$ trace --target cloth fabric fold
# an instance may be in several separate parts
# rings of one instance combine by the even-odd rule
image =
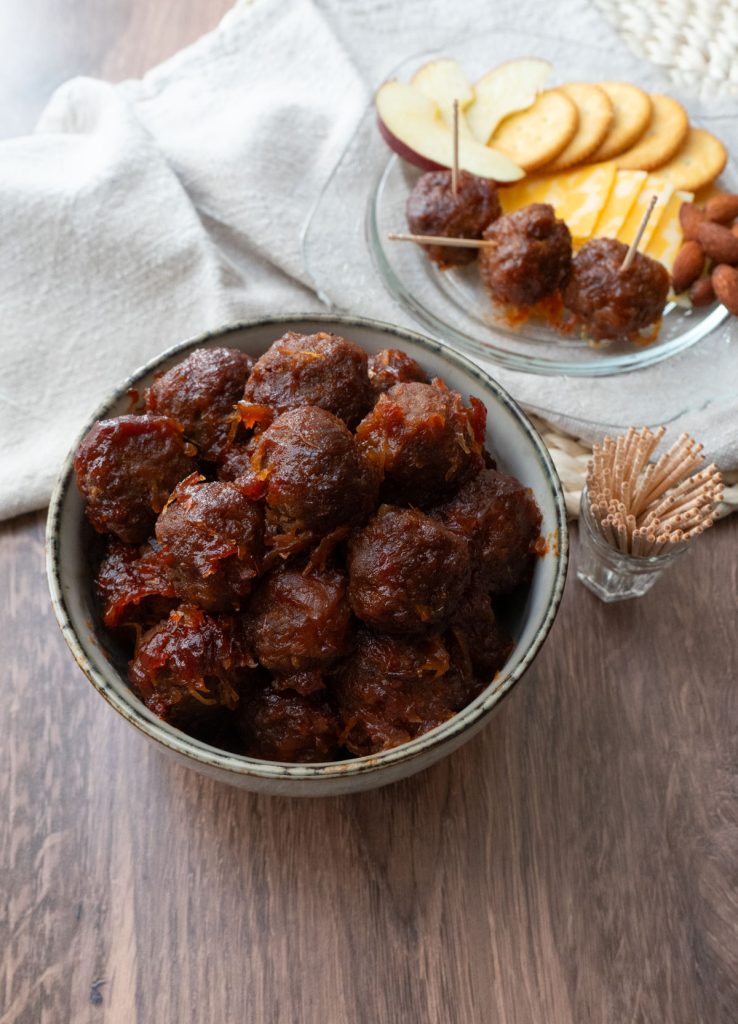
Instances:
[[[435,47],[452,49],[453,40],[497,25],[534,24],[555,32],[576,23],[577,38],[618,41],[599,15],[584,0],[566,0],[553,11],[538,0],[490,4],[474,0],[452,9],[438,0],[389,4],[382,0],[259,0],[238,3],[217,29],[140,79],[115,86],[89,79],[75,79],[57,90],[33,135],[0,143],[0,290],[4,320],[0,338],[0,518],[44,506],[57,472],[81,424],[117,382],[170,344],[241,319],[278,313],[315,312],[322,308],[302,259],[301,235],[316,201],[360,122],[376,84],[406,55]],[[546,382],[491,370],[516,397],[566,426],[591,420],[591,393],[560,378]],[[726,398],[693,427],[707,426],[724,466],[738,465],[738,387],[724,376],[719,389]],[[380,291],[366,310],[349,279],[344,282],[345,307],[410,326],[413,321]],[[588,428],[596,435],[598,422],[613,422],[611,398]],[[715,111],[733,132],[737,129],[729,111]],[[334,224],[335,244],[341,246],[344,225]]]

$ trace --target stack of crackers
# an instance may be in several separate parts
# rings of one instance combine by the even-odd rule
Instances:
[[[632,84],[624,82],[571,82],[541,93],[531,107],[506,119],[487,141],[488,145],[505,153],[527,172],[553,173],[584,165],[614,160],[618,170],[637,170],[654,173],[674,189],[695,191],[712,182],[723,171],[727,158],[726,150],[717,138],[705,130],[691,126],[686,111],[678,101],[667,95],[649,94]]]
[[[720,140],[705,130],[691,125],[684,107],[671,96],[647,93],[629,82],[605,82],[598,83],[572,82],[541,93],[531,107],[504,120],[487,144],[504,152],[528,172],[524,180],[500,191],[504,212],[511,212],[536,201],[550,203],[570,227],[576,248],[592,237],[612,237],[630,245],[652,195],[658,197],[655,210],[639,248],[671,271],[683,238],[678,214],[682,204],[694,200],[696,191],[710,186],[723,169],[728,156]]]

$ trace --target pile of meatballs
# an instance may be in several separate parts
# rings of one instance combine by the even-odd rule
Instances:
[[[154,715],[198,738],[260,759],[314,763],[370,754],[404,743],[450,718],[487,686],[510,655],[513,640],[497,615],[513,594],[528,586],[540,543],[541,516],[532,494],[515,479],[498,471],[485,447],[486,409],[475,397],[467,403],[403,352],[389,349],[371,357],[350,341],[329,333],[306,335],[289,332],[256,360],[231,348],[199,348],[155,380],[145,395],[141,412],[96,422],[75,454],[75,471],[87,518],[103,539],[94,569],[102,622],[127,653],[131,686]]]
[[[639,252],[625,271],[621,269],[628,247],[615,239],[595,238],[585,243],[574,257],[569,229],[548,204],[537,203],[503,216],[495,184],[463,171],[459,173],[457,193],[453,194],[450,170],[425,173],[412,189],[406,204],[407,222],[413,234],[484,240],[493,244],[476,249],[436,245],[423,246],[429,258],[443,270],[477,261],[482,284],[494,303],[515,309],[528,309],[558,294],[568,315],[567,330],[578,327],[593,340],[639,340],[638,334],[661,320],[671,281],[664,265]]]

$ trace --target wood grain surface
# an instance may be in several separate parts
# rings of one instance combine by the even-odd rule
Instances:
[[[718,525],[646,598],[606,607],[570,577],[559,618],[535,665],[489,727],[458,753],[415,779],[357,797],[302,802],[251,796],[199,777],[166,759],[113,713],[74,666],[53,620],[44,579],[43,516],[34,514],[0,526],[0,651],[3,699],[0,732],[0,864],[2,868],[0,1010],[1,1024],[134,1024],[238,1021],[259,1024],[488,1024],[728,1024],[738,1019],[738,708],[736,635],[738,519]],[[4,0],[16,35],[0,38],[16,69],[2,81],[2,131],[25,127],[56,81],[79,71],[122,77],[169,53],[214,23],[226,1],[77,0],[62,7],[51,0]],[[8,103],[17,93],[26,105],[8,116]],[[31,40],[26,66],[16,53]]]

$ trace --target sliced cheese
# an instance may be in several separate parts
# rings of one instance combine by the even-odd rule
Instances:
[[[642,189],[647,173],[639,170],[622,170],[617,172],[614,184],[607,202],[599,216],[592,233],[592,237],[616,238],[620,230],[623,226]]]
[[[614,161],[548,175],[532,175],[514,185],[500,189],[499,194],[504,213],[513,212],[533,203],[547,203],[553,206],[557,217],[565,222],[574,238],[581,239],[590,237],[595,224],[609,197],[615,178],[616,167]]]
[[[639,251],[645,251],[654,233],[663,209],[669,200],[674,190],[671,186],[649,175],[644,182],[630,212],[616,236],[623,244],[630,245],[636,235],[641,222],[653,195],[657,196],[656,206],[649,220],[639,245]]]
[[[678,190],[673,193],[664,207],[653,234],[645,250],[647,255],[659,261],[671,272],[675,260],[683,241],[682,230],[679,218],[679,211],[683,202],[692,202],[694,194],[690,192]]]

